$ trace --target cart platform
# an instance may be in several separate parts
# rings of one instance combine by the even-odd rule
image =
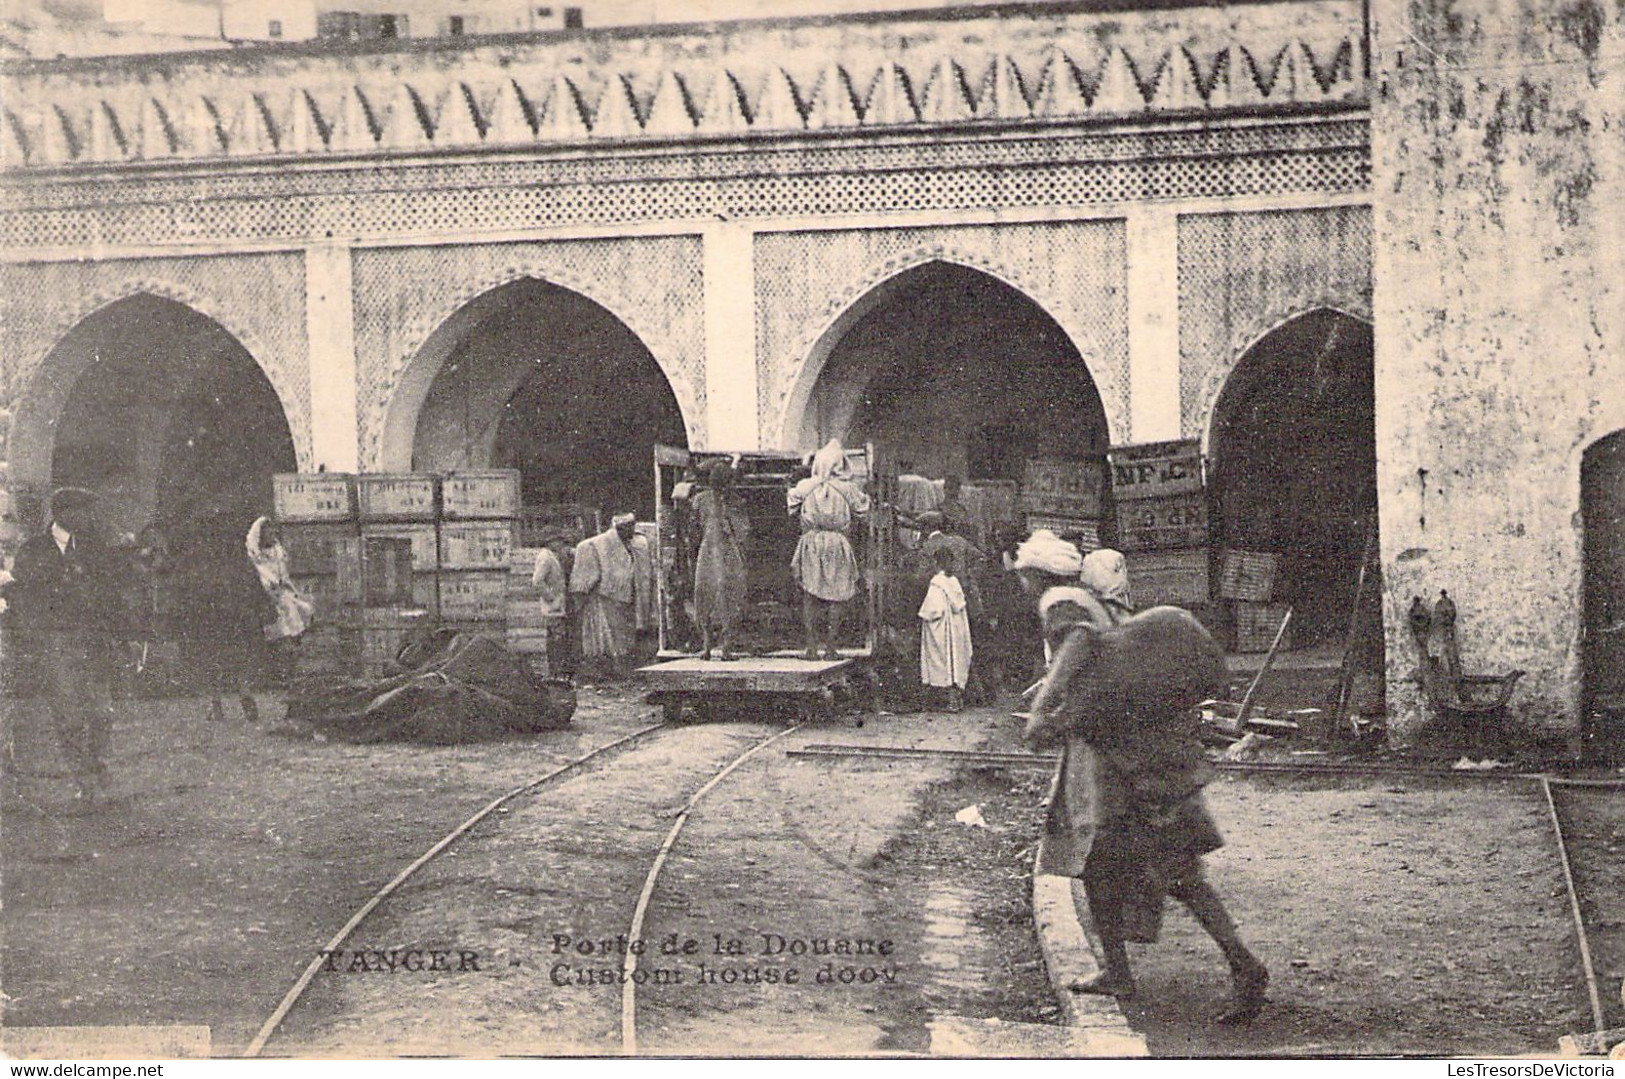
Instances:
[[[731,660],[704,660],[691,655],[672,658],[640,668],[638,673],[651,690],[648,700],[664,705],[668,722],[684,717],[684,706],[694,706],[702,715],[710,711],[710,706],[760,695],[780,697],[798,703],[807,719],[831,712],[836,688],[854,689],[867,684],[867,650],[845,650],[839,658],[808,660],[796,651],[782,651],[767,655],[739,656]]]

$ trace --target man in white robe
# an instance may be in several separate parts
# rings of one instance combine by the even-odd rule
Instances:
[[[646,540],[635,533],[635,517],[630,513],[614,516],[611,529],[584,540],[576,547],[569,588],[579,599],[583,661],[605,670],[612,678],[624,674],[627,657],[635,648],[639,631],[648,627],[653,610],[653,563]]]
[[[953,574],[954,554],[943,547],[936,552],[937,573],[931,580],[919,613],[922,624],[921,645],[921,681],[927,687],[947,691],[949,712],[957,712],[962,708],[963,690],[967,686],[972,654],[972,643],[966,596],[960,583]]]

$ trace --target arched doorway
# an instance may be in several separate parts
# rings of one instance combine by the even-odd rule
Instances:
[[[30,528],[41,526],[43,502],[51,489],[66,486],[86,487],[100,493],[100,523],[116,542],[132,539],[150,527],[162,535],[174,569],[161,583],[165,615],[152,626],[158,637],[179,636],[200,642],[252,642],[258,639],[261,595],[242,545],[253,518],[271,510],[271,476],[296,470],[297,459],[281,399],[247,349],[218,322],[179,302],[144,292],[110,304],[82,320],[47,355],[18,406],[11,463],[13,488],[27,493],[19,501],[20,519]]]
[[[1375,536],[1377,512],[1372,329],[1369,323],[1332,309],[1318,309],[1289,321],[1260,339],[1240,358],[1214,408],[1208,449],[1211,535],[1214,546],[1278,554],[1274,601],[1293,608],[1294,643],[1298,646],[1341,646],[1347,639],[1363,553]],[[1356,658],[1359,670],[1381,671],[1381,633],[1361,632],[1362,653]],[[1362,594],[1366,625],[1380,618],[1375,601],[1381,589],[1368,577]]]
[[[799,441],[806,447],[836,436],[850,443],[873,441],[881,469],[911,466],[926,476],[1018,481],[1028,457],[1095,458],[1105,454],[1110,439],[1103,404],[1081,355],[1064,330],[1038,304],[1013,287],[982,271],[936,260],[903,272],[870,292],[831,332],[835,338],[819,344],[825,358],[799,417],[791,416],[792,432],[799,418]]]
[[[650,520],[654,509],[652,447],[656,442],[686,447],[687,437],[679,402],[657,361],[634,333],[609,311],[578,293],[535,279],[522,279],[483,295],[456,317],[455,335],[418,411],[412,450],[413,470],[446,471],[459,468],[508,467],[520,470],[526,506],[577,504],[603,511],[631,510]]]
[[[1581,469],[1581,504],[1584,529],[1582,565],[1584,630],[1583,668],[1587,742],[1603,753],[1625,753],[1625,428],[1594,442],[1584,453]]]

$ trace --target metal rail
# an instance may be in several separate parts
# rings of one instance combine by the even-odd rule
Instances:
[[[690,815],[701,800],[730,774],[750,758],[773,743],[801,729],[804,724],[798,724],[760,741],[738,756],[696,791],[676,817],[651,867],[637,901],[627,939],[632,942],[641,939],[643,925],[658,876]],[[629,948],[623,963],[622,986],[622,1054],[633,1055],[637,1053],[635,976],[639,959],[638,952]]]
[[[1550,781],[1542,776],[1540,782],[1553,827],[1566,886],[1591,1008],[1594,1021],[1594,1032],[1600,1035],[1606,1031],[1606,1022],[1598,988],[1598,978],[1593,961],[1562,827],[1553,796]]]
[[[536,779],[514,788],[494,799],[443,837],[370,897],[318,953],[264,1024],[243,1054],[245,1058],[255,1058],[300,998],[324,962],[324,956],[338,950],[365,918],[421,868],[505,803],[555,780],[612,751],[627,745],[667,726],[662,723],[643,728],[592,751],[563,765]]]

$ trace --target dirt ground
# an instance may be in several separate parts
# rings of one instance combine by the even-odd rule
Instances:
[[[114,802],[89,813],[65,814],[53,753],[34,716],[12,714],[17,763],[5,776],[0,924],[7,1025],[207,1024],[219,1054],[239,1052],[318,948],[376,887],[491,797],[657,718],[631,691],[585,691],[574,731],[469,747],[347,746],[285,737],[271,708],[260,726],[208,722],[198,702],[126,704],[113,739]],[[1273,973],[1271,1004],[1250,1030],[1224,1031],[1205,1022],[1228,988],[1218,955],[1189,919],[1171,910],[1162,942],[1134,950],[1142,994],[1126,1011],[1158,1056],[1544,1052],[1591,1023],[1549,820],[1537,786],[1526,782],[1225,774],[1209,793],[1229,845],[1209,859],[1211,873]],[[647,1052],[917,1053],[929,1049],[928,1020],[937,1014],[1045,1023],[1055,1014],[1031,935],[1028,869],[1046,776],[1037,768],[968,772],[905,761],[820,761],[771,753],[754,758],[719,787],[691,820],[654,895],[646,936],[889,937],[896,981],[791,992],[740,988],[673,994],[656,988],[639,998],[641,1047]],[[488,980],[320,979],[272,1050],[320,1052],[386,1034],[393,1051],[514,1046],[515,1030],[549,1052],[618,1050],[620,986],[566,991],[549,983],[546,954],[553,932],[622,933],[652,855],[692,788],[774,725],[717,724],[582,775],[497,817],[390,901],[357,937],[362,945],[473,943],[510,964]],[[1617,991],[1625,954],[1616,896],[1625,892],[1625,797],[1601,788],[1562,802],[1599,968]],[[890,717],[799,732],[778,748],[809,742],[1014,749],[1014,721],[993,709],[963,715]],[[953,814],[976,804],[988,828],[963,826]]]
[[[1270,1004],[1250,1029],[1230,1030],[1206,1023],[1227,990],[1227,975],[1214,947],[1189,917],[1172,909],[1159,944],[1132,947],[1141,991],[1125,1012],[1157,1056],[1424,1054],[1492,1055],[1555,1051],[1560,1035],[1591,1024],[1558,857],[1539,786],[1526,782],[1226,775],[1208,789],[1209,803],[1227,837],[1227,846],[1207,859],[1211,877],[1230,903],[1243,932],[1271,969]]]
[[[215,1053],[240,1051],[314,953],[368,896],[429,844],[500,792],[656,719],[655,710],[621,695],[583,692],[575,729],[526,739],[459,747],[359,746],[294,739],[278,733],[280,708],[262,700],[262,724],[246,726],[231,702],[225,722],[210,722],[205,703],[195,701],[121,701],[109,753],[113,800],[88,812],[68,804],[60,764],[35,702],[5,702],[15,758],[8,764],[0,810],[1,961],[7,1026],[198,1024],[212,1027]]]

